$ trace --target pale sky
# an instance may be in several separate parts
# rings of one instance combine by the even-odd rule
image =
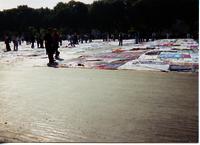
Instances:
[[[71,0],[0,0],[0,10],[8,9],[13,8],[17,8],[18,5],[28,5],[29,7],[36,8],[47,7],[52,8],[59,2],[68,2]],[[76,0],[74,1],[79,1],[84,3],[86,4],[90,4],[95,0]]]

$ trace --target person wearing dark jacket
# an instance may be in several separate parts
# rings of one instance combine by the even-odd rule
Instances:
[[[51,34],[52,30],[49,28],[47,33],[46,33],[44,38],[45,42],[46,53],[47,53],[49,61],[49,65],[54,65],[55,63],[54,57],[53,56],[55,52],[55,50],[53,44],[53,38]]]
[[[18,38],[15,34],[13,37],[14,50],[14,51],[18,51]]]
[[[43,42],[44,40],[43,39],[43,35],[41,33],[39,36],[39,40],[40,48],[44,48]]]
[[[32,33],[30,40],[31,38],[31,48],[34,48],[35,38],[35,37]]]
[[[53,48],[55,51],[55,59],[60,59],[59,55],[60,53],[58,50],[59,46],[60,38],[59,34],[55,28],[52,35],[53,44]]]
[[[6,50],[7,51],[11,51],[10,44],[10,40],[8,36],[6,34],[5,38]]]
[[[123,44],[123,37],[121,33],[119,35],[119,39],[118,37],[119,41],[119,46],[122,46]]]

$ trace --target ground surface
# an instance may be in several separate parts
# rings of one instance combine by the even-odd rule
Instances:
[[[32,49],[24,44],[20,47],[18,52],[9,52],[5,53],[1,50],[0,67],[0,142],[198,142],[198,73],[156,72],[150,71],[112,70],[107,70],[71,68],[50,68],[46,66],[47,60],[44,49]],[[108,51],[119,46],[116,41],[113,45],[107,43],[97,42],[89,44],[83,44],[76,48],[61,48],[61,56],[65,60],[78,57],[87,54],[94,54],[100,51]],[[128,42],[123,48],[129,47],[131,48],[133,44]],[[4,44],[1,42],[0,49],[4,50]]]
[[[3,142],[197,142],[198,134],[198,75],[190,73],[174,73],[131,71],[116,70],[118,71],[83,69],[59,69],[44,67],[45,68],[33,67],[24,67],[19,65],[11,66],[2,66],[0,70],[0,141]]]

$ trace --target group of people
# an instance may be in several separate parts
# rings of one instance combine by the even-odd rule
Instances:
[[[44,48],[45,34],[46,33],[37,33],[36,35],[32,34],[29,36],[29,39],[27,36],[26,40],[27,44],[31,43],[31,48],[33,48],[34,50],[35,46],[35,41],[37,45],[37,48]],[[59,42],[61,46],[62,44],[62,39],[60,34],[58,34],[59,36]]]
[[[11,51],[11,47],[10,46],[11,40],[13,42],[13,46],[14,46],[13,50],[16,51],[18,51],[18,46],[21,45],[22,41],[22,37],[16,36],[18,35],[13,35],[11,39],[10,37],[6,35],[5,34],[4,39],[6,46],[6,51]]]
[[[70,43],[65,47],[70,47],[68,46],[72,47],[76,47],[74,46],[80,44],[78,43],[83,43],[83,42],[87,43],[88,42],[92,42],[93,37],[92,36],[91,34],[83,34],[77,35],[79,34],[75,33],[71,35],[67,35],[67,39]]]
[[[59,46],[59,42],[61,45],[62,43],[60,36],[60,35],[56,29],[49,28],[48,30],[43,37],[40,34],[39,37],[36,37],[33,35],[30,36],[29,39],[23,39],[23,38],[16,35],[14,35],[11,37],[10,37],[7,35],[4,36],[4,40],[6,47],[6,51],[11,51],[11,47],[10,45],[11,41],[13,42],[13,46],[14,46],[13,50],[16,51],[18,51],[18,46],[25,40],[27,44],[30,44],[31,42],[31,48],[32,48],[36,47],[34,45],[36,39],[38,48],[44,48],[44,41],[45,43],[46,53],[48,56],[49,61],[48,65],[55,65],[56,63],[55,59],[59,60],[60,58],[59,56],[60,52],[58,50]]]
[[[28,36],[30,37],[25,37],[18,35],[13,35],[11,38],[8,36],[6,34],[4,38],[6,47],[6,51],[11,51],[10,43],[13,42],[13,46],[14,46],[13,50],[18,52],[18,47],[24,40],[28,43],[26,44],[31,44],[31,48],[35,48],[35,40],[38,48],[46,48],[46,54],[48,55],[49,63],[47,64],[52,65],[57,64],[55,60],[59,60],[60,59],[59,55],[60,55],[58,48],[62,45],[62,41],[63,39],[67,39],[70,43],[65,47],[70,47],[68,46],[74,47],[80,43],[83,43],[85,40],[85,43],[93,41],[91,40],[95,37],[91,34],[81,34],[79,35],[76,33],[70,35],[66,35],[66,37],[62,37],[56,29],[48,28],[48,30],[44,33],[38,33],[38,35],[34,35],[32,34]],[[118,39],[119,43],[119,46],[123,46],[123,39],[127,39],[131,37],[131,36],[121,33],[117,34],[119,35],[113,34],[103,33],[101,37],[104,41],[108,41]],[[153,41],[156,39],[156,33],[152,33],[152,35],[145,35],[142,33],[137,32],[133,36],[132,34],[132,38],[135,38],[135,42],[136,44],[141,43],[150,39]],[[169,38],[169,34],[165,36],[167,36],[167,38]]]
[[[46,48],[46,53],[48,56],[49,61],[48,65],[57,65],[56,60],[60,60],[61,58],[59,57],[60,53],[58,49],[62,44],[62,40],[61,36],[56,29],[48,28],[48,29],[45,34],[41,34],[35,35],[31,34],[28,38],[15,35],[13,35],[11,39],[9,36],[5,35],[4,39],[6,46],[6,51],[11,51],[10,43],[13,42],[14,49],[12,50],[17,51],[18,51],[18,47],[25,39],[26,43],[27,44],[31,44],[31,48],[35,48],[35,40],[38,48]],[[65,47],[71,46],[74,47],[79,44],[80,43],[78,42],[83,43],[84,40],[86,44],[89,40],[89,42],[92,42],[92,35],[87,34],[77,35],[75,32],[73,35],[69,35],[68,34],[67,39],[69,42],[68,46]],[[119,37],[119,45],[122,46],[123,38],[122,34],[120,32]],[[115,37],[113,35],[112,39],[115,41]]]
[[[119,33],[118,36],[115,34],[103,33],[102,36],[103,42],[108,42],[112,40],[113,41],[115,41],[117,38],[119,42],[119,46],[123,46],[123,42],[124,36],[122,33]]]

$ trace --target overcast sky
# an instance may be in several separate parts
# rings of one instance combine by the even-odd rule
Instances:
[[[0,0],[0,10],[8,9],[12,8],[16,8],[19,5],[28,5],[29,7],[36,8],[47,7],[52,8],[59,2],[67,2],[71,0]],[[80,1],[87,4],[91,4],[94,0],[74,0],[76,1]]]

